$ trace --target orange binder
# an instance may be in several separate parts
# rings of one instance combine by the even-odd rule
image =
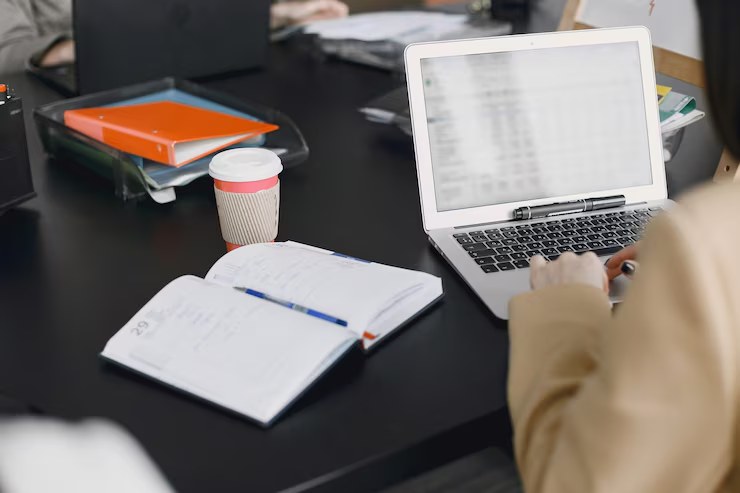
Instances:
[[[278,126],[172,102],[158,102],[145,104],[107,108],[90,108],[66,111],[64,115],[65,125],[120,150],[171,166],[179,167],[233,144],[276,130]]]

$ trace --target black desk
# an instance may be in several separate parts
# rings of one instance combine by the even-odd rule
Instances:
[[[443,304],[401,333],[366,361],[352,382],[336,385],[268,431],[127,373],[106,367],[96,357],[106,342],[147,300],[172,279],[183,274],[203,275],[225,250],[219,231],[212,186],[207,178],[182,191],[174,204],[158,205],[150,201],[131,206],[116,201],[109,184],[71,166],[46,162],[29,114],[28,128],[34,177],[39,198],[0,218],[0,390],[64,418],[104,416],[124,425],[141,441],[180,492],[254,492],[282,490],[331,473],[339,479],[332,491],[367,491],[399,476],[510,438],[504,407],[508,343],[504,327],[493,320],[428,244],[421,225],[412,142],[394,129],[366,122],[355,108],[399,83],[386,73],[342,63],[318,63],[305,53],[287,46],[275,46],[268,71],[209,83],[209,87],[280,108],[292,117],[303,131],[311,149],[311,161],[282,175],[280,239],[291,239],[394,265],[426,271],[445,278],[446,298]],[[27,108],[59,99],[54,93],[31,78],[22,77],[14,83]]]
[[[180,492],[258,492],[284,489],[349,492],[370,491],[412,473],[493,444],[507,446],[511,435],[504,405],[508,342],[504,324],[493,319],[431,248],[422,232],[412,142],[394,129],[366,122],[355,108],[399,83],[386,73],[338,62],[321,64],[291,46],[273,46],[271,66],[264,72],[208,83],[209,87],[282,109],[298,123],[312,149],[309,163],[283,174],[280,239],[291,239],[394,265],[422,270],[443,277],[446,293],[445,302],[405,331],[367,360],[351,381],[331,386],[268,431],[132,375],[103,366],[96,357],[108,339],[164,284],[183,274],[203,275],[225,249],[219,231],[211,183],[205,179],[183,190],[174,204],[123,205],[114,198],[109,184],[61,163],[47,163],[30,117],[30,107],[59,99],[56,94],[31,78],[10,79],[25,100],[33,171],[39,198],[0,217],[0,390],[66,419],[101,415],[124,425],[141,441]],[[559,20],[559,1],[546,3],[537,25]],[[712,156],[710,152],[701,173],[711,176]]]

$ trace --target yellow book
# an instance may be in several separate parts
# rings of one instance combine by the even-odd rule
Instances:
[[[658,103],[660,104],[665,97],[672,91],[672,88],[670,87],[658,85],[657,86]]]

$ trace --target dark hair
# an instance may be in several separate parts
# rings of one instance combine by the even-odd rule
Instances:
[[[740,0],[697,0],[701,21],[704,59],[706,74],[706,84],[711,112],[718,131],[725,145],[736,158],[740,158]]]

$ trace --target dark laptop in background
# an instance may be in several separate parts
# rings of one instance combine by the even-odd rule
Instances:
[[[76,65],[51,68],[33,68],[29,70],[58,90],[68,95],[88,94],[169,76],[189,79],[260,67],[265,65],[269,40],[270,0],[74,0],[73,11],[76,52]]]

